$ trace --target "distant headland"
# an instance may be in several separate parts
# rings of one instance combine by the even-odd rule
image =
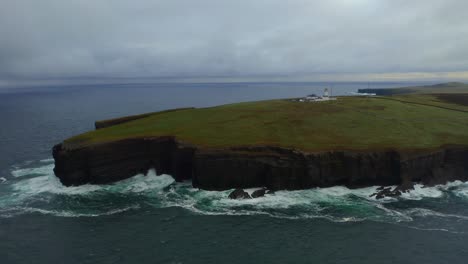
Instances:
[[[431,86],[388,89],[359,89],[360,93],[374,94],[378,96],[345,96],[332,100],[315,99],[310,96],[309,100],[289,99],[239,103],[206,108],[185,108],[125,117],[96,122],[96,130],[72,137],[53,147],[55,166],[54,172],[64,185],[105,184],[128,178],[155,167],[157,174],[169,174],[178,181],[191,180],[194,187],[210,190],[262,187],[269,190],[290,190],[343,185],[350,187],[361,187],[375,185],[388,186],[397,185],[396,189],[381,188],[376,197],[394,196],[411,189],[414,182],[432,185],[457,180],[468,180],[468,85],[460,83],[450,83]],[[239,198],[245,198],[245,194],[238,190]]]

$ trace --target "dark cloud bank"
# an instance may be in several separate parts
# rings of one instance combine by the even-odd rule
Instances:
[[[93,0],[65,1],[60,0],[3,0],[0,9],[0,84],[24,80],[84,79],[195,78],[213,78],[242,79],[255,78],[328,80],[379,79],[468,79],[468,1],[460,0],[335,0],[323,1],[245,0],[186,0],[151,1]]]

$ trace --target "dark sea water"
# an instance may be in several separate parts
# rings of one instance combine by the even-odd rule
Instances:
[[[312,93],[320,93],[325,84],[315,83],[236,83],[232,84],[168,84],[43,87],[0,89],[0,263],[305,263],[468,263],[468,183],[459,182],[428,188],[416,185],[416,190],[400,198],[378,201],[369,197],[376,187],[353,190],[338,187],[278,193],[246,202],[226,199],[229,192],[211,192],[191,188],[190,182],[175,184],[169,175],[156,176],[154,171],[112,185],[98,186],[63,187],[53,174],[52,146],[70,136],[92,129],[95,120],[186,106],[201,107],[243,101],[301,96]],[[333,93],[344,94],[368,87],[366,83],[334,83]],[[370,87],[397,87],[408,84],[380,83]]]

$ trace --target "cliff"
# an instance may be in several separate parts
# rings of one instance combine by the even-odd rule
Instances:
[[[60,144],[54,146],[53,151],[56,166],[54,172],[64,185],[97,184],[109,183],[127,178],[139,173],[145,173],[151,168],[155,168],[157,173],[171,175],[178,181],[192,179],[194,187],[209,190],[223,190],[235,188],[265,187],[274,190],[289,190],[338,185],[357,187],[376,185],[398,185],[410,182],[419,182],[431,185],[456,180],[468,180],[468,147],[448,146],[436,150],[403,152],[393,150],[371,151],[332,151],[311,153],[276,147],[243,147],[223,149],[205,149],[182,143],[171,137],[160,137],[156,138],[137,138],[105,143],[89,147],[67,150]]]

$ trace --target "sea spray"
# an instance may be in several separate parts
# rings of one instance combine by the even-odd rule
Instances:
[[[49,175],[52,170],[53,170],[54,166],[54,164],[48,164],[43,166],[28,168],[17,168],[11,171],[11,174],[15,177],[34,176],[45,175]]]
[[[409,191],[411,192],[406,192],[402,193],[401,198],[405,199],[414,200],[420,200],[424,198],[438,198],[443,196],[444,194],[443,190],[443,186],[429,187],[424,187],[423,185],[419,184],[415,184],[414,186],[414,190]]]

